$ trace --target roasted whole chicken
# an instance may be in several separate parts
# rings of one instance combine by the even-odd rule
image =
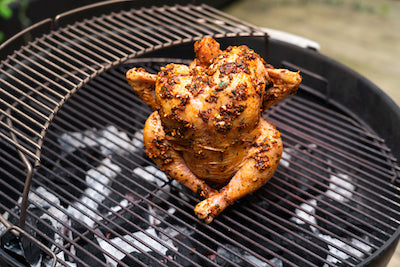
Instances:
[[[194,45],[196,56],[189,66],[171,63],[162,68],[158,74],[151,74],[140,68],[132,68],[127,73],[127,80],[139,97],[147,104],[155,110],[146,121],[143,132],[147,155],[168,175],[206,198],[197,204],[194,210],[198,217],[208,223],[226,208],[237,200],[258,189],[269,180],[277,168],[282,152],[282,142],[279,132],[261,116],[264,110],[295,93],[302,79],[298,72],[292,72],[285,69],[276,69],[266,63],[257,53],[245,46],[232,46],[221,52],[219,42],[207,37],[197,41]]]

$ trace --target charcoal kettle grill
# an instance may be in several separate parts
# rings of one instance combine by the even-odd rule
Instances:
[[[136,1],[110,1],[74,10],[40,22],[14,37],[1,46],[0,85],[0,231],[1,235],[0,262],[2,266],[280,266],[385,266],[393,253],[400,235],[400,181],[399,176],[400,134],[396,129],[400,123],[400,109],[381,90],[357,73],[312,49],[299,46],[271,37],[264,30],[205,5],[139,7]],[[193,43],[204,36],[213,36],[223,47],[244,44],[255,50],[272,65],[300,71],[304,79],[298,94],[269,109],[264,116],[281,131],[284,144],[284,153],[278,169],[271,180],[257,192],[235,203],[209,225],[200,222],[192,212],[200,197],[165,176],[144,153],[141,130],[151,110],[134,94],[125,79],[125,72],[134,65],[155,73],[162,66],[171,62],[188,64],[193,57]]]

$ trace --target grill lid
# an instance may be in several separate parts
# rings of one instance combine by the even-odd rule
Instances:
[[[174,266],[263,266],[313,266],[358,265],[373,256],[399,236],[399,207],[398,166],[384,140],[356,117],[337,106],[321,100],[325,96],[313,90],[322,84],[327,87],[329,80],[286,61],[270,63],[300,69],[306,77],[299,94],[274,107],[265,116],[282,132],[285,150],[279,169],[271,180],[256,193],[241,200],[209,225],[199,222],[192,210],[199,197],[163,175],[145,155],[141,140],[141,128],[151,111],[132,92],[125,80],[125,70],[139,65],[153,72],[171,61],[187,63],[184,59],[136,58],[159,48],[178,47],[207,35],[223,38],[233,36],[265,36],[258,29],[206,6],[177,6],[126,11],[94,18],[63,27],[35,40],[8,57],[1,65],[1,106],[0,171],[1,177],[0,206],[4,217],[14,225],[26,213],[26,234],[16,228],[9,228],[2,235],[2,247],[15,254],[25,250],[24,261],[51,263],[64,265],[105,266],[109,263],[121,266],[143,265]],[[41,167],[32,172],[32,186],[26,206],[21,198],[22,188],[27,188],[25,167],[29,165],[21,159],[15,148]],[[14,242],[13,234],[19,231],[19,242]],[[181,19],[187,20],[191,27],[183,26]],[[35,239],[23,238],[29,235]]]

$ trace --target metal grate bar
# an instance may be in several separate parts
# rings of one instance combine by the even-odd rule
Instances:
[[[370,168],[368,164],[363,162],[361,159],[356,161],[356,160],[352,154],[348,157],[346,156],[347,152],[338,149],[334,147],[327,143],[323,142],[316,138],[312,137],[309,135],[305,135],[303,131],[299,131],[295,128],[285,125],[279,125],[283,131],[284,129],[286,134],[288,134],[287,137],[291,135],[297,135],[292,137],[292,141],[296,138],[300,137],[313,142],[321,147],[324,147],[325,151],[337,154],[345,158],[348,162],[347,163],[339,159],[339,157],[335,157],[326,153],[326,152],[319,150],[318,149],[317,153],[325,156],[329,159],[334,160],[340,164],[331,166],[345,172],[350,175],[352,174],[339,166],[345,166],[346,168],[353,169],[362,174],[366,176],[372,180],[377,180],[377,178],[370,173],[369,173],[361,169],[366,168],[371,172],[376,172],[374,168]],[[372,187],[377,186],[369,180],[362,180],[362,181]],[[378,175],[386,176],[389,180],[393,177],[385,173],[377,172]],[[377,194],[365,187],[362,189],[369,191],[372,195]],[[386,185],[390,187],[394,188],[394,185],[387,182]],[[352,161],[354,165],[356,164],[361,166],[358,168],[351,165]],[[270,120],[274,122],[278,125],[279,122],[272,119]],[[382,190],[388,192],[386,188],[379,188]],[[357,176],[352,176],[356,179],[360,179]],[[384,195],[380,195],[380,197],[384,198]],[[392,204],[396,203],[394,200]]]
[[[94,28],[98,31],[104,31],[111,36],[117,40],[116,45],[119,45],[130,54],[134,54],[136,52],[141,50],[143,51],[147,49],[152,47],[152,44],[138,38],[133,38],[129,32],[120,28],[122,26],[127,26],[120,23],[119,27],[112,25],[112,23],[107,21],[107,16],[99,19],[95,20],[95,23],[88,24],[89,26]],[[141,45],[142,42],[145,46]]]
[[[90,77],[94,77],[95,73],[101,71],[104,67],[104,66],[85,54],[82,53],[77,50],[72,48],[72,45],[67,45],[67,42],[62,42],[50,36],[45,36],[44,40],[38,40],[44,45],[42,46],[50,48],[54,51],[58,53],[57,57],[65,57],[69,60],[73,62],[74,65],[78,67],[83,66],[85,70],[90,70]],[[84,63],[83,60],[85,60],[89,63]],[[78,45],[78,49],[83,47]],[[57,36],[61,39],[63,37]],[[53,35],[57,38],[56,34]],[[63,40],[66,41],[66,39]],[[54,45],[51,44],[54,43]]]
[[[10,89],[8,90],[3,90],[2,88],[2,93],[6,96],[12,100],[10,102],[14,101],[14,103],[18,103],[20,105],[24,108],[28,109],[34,113],[34,114],[39,116],[44,119],[48,119],[48,116],[30,106],[29,103],[25,103],[24,100],[27,99],[32,103],[36,104],[42,108],[46,109],[46,113],[52,111],[51,107],[49,107],[40,101],[32,97],[31,95],[27,94],[15,86],[4,80],[3,79],[3,83]],[[20,74],[25,75],[23,76],[30,77],[28,76],[29,75],[23,74],[13,67],[10,66],[10,69],[14,70]],[[10,92],[11,91],[15,94],[11,94]],[[4,65],[8,66],[10,65],[6,64]],[[26,88],[30,90],[30,87]],[[32,79],[32,81],[36,81],[34,80]]]
[[[22,87],[27,89],[28,90],[46,101],[51,102],[56,107],[58,104],[58,102],[49,97],[45,94],[37,90],[25,82],[20,79],[19,79],[7,72],[1,71],[1,72],[7,76],[9,82],[13,81],[21,85],[22,85]],[[16,72],[24,77],[28,78],[29,76],[26,75],[19,71],[16,71]],[[55,92],[51,91],[53,94],[61,98],[62,98],[62,96]],[[48,89],[46,85],[44,89]],[[7,83],[6,81],[3,82]],[[24,94],[22,93],[21,93],[22,95]]]
[[[147,9],[132,10],[82,21],[59,29],[48,34],[17,51],[3,62],[3,66],[19,73],[23,79],[33,81],[40,89],[32,89],[33,85],[26,87],[27,92],[40,91],[39,95],[43,96],[42,102],[48,102],[48,109],[51,114],[46,119],[45,126],[37,132],[43,133],[42,137],[35,140],[39,146],[35,154],[30,148],[23,149],[40,157],[40,148],[48,125],[65,101],[84,84],[104,70],[121,63],[134,56],[166,46],[190,41],[205,34],[225,36],[227,31],[236,30],[237,27],[225,26],[229,24],[233,26],[240,22],[237,20],[224,23],[222,18],[217,20],[213,17],[200,19],[204,14],[192,16],[197,12],[204,8],[196,9],[192,6],[185,8],[176,6]],[[260,31],[256,27],[249,25],[240,25],[241,32],[249,34],[255,31]],[[208,8],[207,14],[212,15],[212,9]],[[32,105],[27,101],[24,105]],[[179,11],[184,18],[180,18]],[[17,104],[15,108],[21,108]],[[20,144],[16,147],[25,146]],[[14,65],[19,67],[14,69]],[[84,66],[83,70],[79,66]]]
[[[68,114],[72,113],[74,109],[75,110],[77,109],[75,108],[71,108],[73,109],[69,110]],[[67,120],[72,120],[73,118],[73,116],[69,117],[70,116],[66,117],[69,119]],[[69,107],[65,106],[65,110],[66,109]],[[86,110],[86,112],[90,112],[88,111],[90,110]],[[104,106],[102,105],[96,105],[99,106]],[[131,163],[134,164],[134,162]],[[81,108],[83,107],[78,107]],[[107,100],[106,98],[105,100]],[[80,100],[79,102],[81,102]],[[87,113],[89,114],[91,113]],[[100,117],[99,119],[101,119]],[[77,121],[76,123],[78,123]],[[99,124],[98,126],[100,126]],[[82,92],[83,94],[83,91]],[[92,97],[93,99],[93,96]]]
[[[319,133],[314,131],[311,133],[309,128],[304,128],[301,123],[297,122],[289,121],[283,117],[278,117],[282,122],[289,123],[284,126],[289,132],[293,130],[301,137],[314,142],[316,144],[324,147],[324,149],[328,150],[336,154],[340,154],[342,158],[348,160],[364,167],[371,171],[376,172],[380,170],[385,171],[384,169],[381,169],[379,165],[373,161],[371,163],[363,158],[354,156],[354,154],[347,151],[336,146],[330,143],[337,143],[335,139],[329,137],[325,137],[318,138]],[[279,123],[276,119],[271,117],[270,121],[277,124]],[[386,164],[386,161],[382,161],[381,159],[374,159],[379,163]],[[384,176],[393,177],[385,173],[383,173]],[[340,160],[337,156],[335,160]],[[324,139],[329,140],[324,142]]]
[[[389,212],[395,213],[396,211],[383,205],[379,205],[381,210],[376,210],[368,205],[362,202],[362,200],[366,201],[370,201],[370,199],[361,194],[357,192],[351,192],[357,196],[360,200],[351,199],[351,201],[355,203],[359,206],[371,211],[375,214],[379,214],[390,222],[394,218],[388,214],[383,212],[385,209]],[[324,177],[315,173],[312,174],[317,177],[319,181],[315,180],[310,177],[305,176],[307,179],[312,180],[321,187],[331,191],[340,196],[346,199],[346,195],[339,191],[342,186],[342,191],[346,189],[339,183],[335,183],[333,182],[338,189],[332,189],[322,182],[321,181],[329,181]],[[395,230],[395,228],[390,225],[379,220],[375,217],[359,211],[359,213],[373,221],[386,227],[390,229]],[[293,162],[289,162],[302,170],[302,166]],[[311,166],[314,164],[306,161],[305,163]],[[376,227],[375,231],[380,231],[380,229]],[[352,218],[355,220],[360,220],[355,217]],[[351,205],[346,207],[352,209]],[[300,175],[304,175],[303,173],[297,173]],[[353,185],[358,186],[357,183]],[[303,183],[300,180],[299,183]],[[379,202],[373,204],[379,204]],[[328,203],[324,203],[328,205]],[[335,209],[337,208],[331,207]],[[340,211],[339,209],[336,210]],[[298,171],[293,171],[296,172]],[[319,189],[314,189],[317,190]]]
[[[53,143],[53,145],[54,145],[54,144]],[[89,156],[89,155],[88,154],[88,156]]]
[[[355,146],[357,150],[360,150],[372,152],[376,156],[380,156],[382,153],[382,148],[384,151],[388,151],[388,148],[382,145],[376,143],[376,140],[368,140],[365,135],[361,134],[361,129],[355,127],[349,128],[349,126],[343,128],[344,122],[342,125],[338,120],[331,116],[323,116],[324,114],[317,112],[310,108],[304,107],[304,105],[298,104],[297,105],[295,101],[291,101],[290,106],[287,105],[283,108],[288,111],[284,114],[294,114],[299,115],[307,121],[310,121],[310,126],[314,127],[318,124],[318,130],[323,133],[328,133],[335,137],[339,140],[344,143],[348,143]],[[319,120],[318,117],[322,117]],[[358,131],[354,130],[358,129]]]
[[[323,200],[317,200],[333,209],[337,208],[337,211],[344,214],[350,218],[355,220],[359,220],[358,218],[346,211],[342,211],[331,204]],[[357,226],[354,226],[353,229],[367,236],[380,242],[384,242],[383,241],[372,235],[368,232]],[[276,183],[272,185],[279,191],[292,196],[295,197],[295,195],[289,191],[284,189],[283,187],[277,185]],[[346,225],[351,226],[351,224],[338,216],[329,214],[332,218]],[[359,239],[360,237],[349,231],[345,229],[340,229],[341,231],[345,233],[349,236]],[[325,220],[325,223],[329,224],[333,227],[337,227],[339,229],[339,226],[335,226],[333,223],[328,221],[321,217],[316,216],[320,220]],[[317,199],[313,195],[306,192],[301,192],[310,199]],[[284,181],[280,181],[283,185],[296,189],[293,185],[289,183]],[[384,231],[378,228],[373,229],[380,232],[388,237],[391,235],[385,233]],[[308,200],[304,198],[296,197],[304,203]],[[295,207],[302,210],[302,211],[307,213],[307,211],[300,207]],[[308,205],[318,209],[320,208],[314,205],[310,204]],[[278,174],[285,175],[282,171],[278,171]],[[294,206],[298,206],[294,203],[286,202]],[[322,230],[324,230],[316,225],[312,225]],[[276,194],[274,195],[278,197],[277,193],[272,192],[271,194]],[[340,236],[336,236],[332,233],[329,233],[337,238]],[[360,225],[364,221],[359,221]],[[360,239],[361,243],[364,240]],[[349,242],[348,245],[352,245]],[[324,212],[323,210],[320,211]]]
[[[101,203],[96,201],[95,199],[91,199],[91,200],[96,202],[98,205],[102,205]],[[75,186],[75,190],[80,191],[82,190],[80,189],[76,187]],[[89,195],[87,195],[88,198],[93,198]],[[96,212],[96,211],[91,209],[92,212]],[[143,210],[143,212],[147,212],[149,211]],[[79,202],[79,200],[76,199],[74,200]],[[80,204],[84,205],[86,204],[82,203]],[[138,215],[135,214],[135,216],[139,216]],[[45,158],[46,160],[48,159],[46,158]],[[112,189],[110,188],[109,188],[110,190]],[[168,234],[165,235],[168,236]],[[51,144],[54,145],[56,144]],[[54,153],[53,151],[52,153]],[[89,156],[88,154],[87,156]],[[94,167],[93,165],[92,167]],[[106,186],[105,184],[104,186]],[[144,200],[143,198],[142,200]],[[117,202],[116,204],[118,204]],[[89,206],[88,208],[90,208]],[[139,218],[141,217],[137,217]],[[100,222],[99,224],[101,224]],[[121,185],[122,187],[122,184]]]
[[[365,127],[361,126],[360,124],[349,117],[341,114],[333,110],[331,110],[306,99],[302,98],[296,98],[291,101],[291,106],[302,109],[311,114],[318,117],[321,115],[322,119],[326,121],[330,121],[332,124],[340,126],[352,132],[356,132],[363,135],[364,137],[368,137],[380,143],[385,141],[378,136],[368,131],[366,131]],[[389,148],[381,144],[376,144],[379,148],[383,150],[390,151]]]
[[[18,65],[22,67],[26,72],[30,73],[31,76],[37,77],[36,83],[39,85],[48,83],[52,85],[56,88],[60,89],[61,92],[65,93],[69,93],[70,91],[69,89],[63,86],[62,86],[60,82],[55,82],[54,78],[55,79],[62,78],[62,77],[58,75],[54,75],[50,70],[41,65],[37,65],[36,62],[31,59],[27,60],[28,58],[23,57],[19,60],[15,57],[11,58],[11,62],[14,62],[15,65]],[[27,66],[28,62],[34,65],[39,66],[41,66],[39,70],[34,69],[33,66]],[[69,81],[66,82],[70,85],[71,89],[72,88],[74,87],[73,83]],[[25,61],[26,60],[28,61],[27,64],[23,63],[21,60]],[[66,81],[65,79],[64,82]]]
[[[361,147],[366,148],[366,147],[359,143],[355,143],[355,141],[337,134],[331,131],[328,131],[324,128],[320,126],[316,123],[301,119],[297,119],[295,115],[294,117],[291,112],[287,112],[282,108],[278,111],[282,114],[278,118],[283,121],[288,122],[288,125],[293,125],[304,133],[308,133],[312,134],[322,141],[327,140],[324,142],[334,145],[337,150],[341,150],[351,158],[356,158],[352,155],[356,155],[358,154],[364,158],[359,157],[356,159],[362,161],[371,166],[370,168],[375,168],[383,170],[387,170],[384,168],[377,164],[379,163],[386,164],[387,162],[368,153],[354,147],[350,144],[356,144]],[[331,135],[323,135],[323,133],[328,133]],[[374,160],[372,162],[368,161],[368,159]]]
[[[24,173],[22,172],[23,166],[20,161],[14,161],[14,165],[4,158],[2,158],[2,162],[9,165],[13,171],[20,173],[23,178]],[[12,216],[17,219],[18,218],[18,214],[6,207],[0,203],[0,206],[5,210]],[[56,220],[65,227],[69,227],[68,226],[65,221],[63,221],[56,217],[51,213],[47,213],[52,219]],[[37,234],[43,237],[47,235],[36,228],[32,224],[28,223],[27,226],[35,230]],[[14,187],[10,187],[10,184],[4,183],[2,179],[0,182],[3,183],[3,186],[9,189],[16,194],[20,193]],[[41,198],[51,204],[65,214],[67,214],[65,210],[59,207],[50,200],[45,197]],[[82,260],[78,258],[73,254],[67,250],[63,250],[63,252],[68,254],[73,258],[79,262],[85,264]],[[51,229],[58,233],[62,238],[67,240],[69,238],[63,232],[59,232],[55,228]],[[0,192],[3,196],[3,197],[9,201],[14,201],[9,197],[10,190],[8,193]],[[30,204],[33,205],[37,208],[43,210],[41,211],[47,212],[41,206],[37,205],[38,204],[34,202]],[[13,179],[13,182],[18,183],[22,188],[23,182],[17,179]],[[14,176],[9,173],[6,169],[2,169],[3,172],[9,175],[7,177],[13,178]],[[40,220],[35,214],[28,211],[29,216],[35,217],[35,219]],[[62,248],[58,243],[52,243],[61,250]],[[87,250],[89,257],[92,257],[90,252]],[[76,232],[77,235],[81,235],[82,233]],[[40,196],[40,193],[34,192],[37,194]],[[80,236],[83,238],[85,236]]]
[[[77,80],[81,80],[84,81],[90,78],[90,74],[85,72],[80,66],[82,66],[80,62],[75,58],[70,55],[64,53],[60,51],[56,48],[48,43],[43,47],[39,46],[39,44],[44,44],[43,40],[36,43],[32,43],[32,47],[39,52],[43,54],[42,60],[44,60],[50,64],[59,64],[55,66],[61,65],[65,70]],[[91,69],[87,66],[85,66],[85,69]],[[67,58],[69,62],[66,61],[63,57]],[[92,68],[91,72],[94,73],[94,71]],[[55,53],[59,54],[56,57]],[[75,76],[79,75],[80,77]]]
[[[34,55],[25,55],[19,52],[14,53],[19,56],[22,60],[26,61],[33,67],[37,67],[38,71],[31,69],[34,74],[40,74],[39,76],[43,78],[47,77],[45,80],[50,83],[57,86],[58,88],[62,89],[63,93],[68,93],[71,91],[67,87],[73,88],[82,81],[81,79],[76,77],[76,76],[69,72],[65,72],[65,70],[61,69],[57,64],[49,62],[46,58],[45,60],[37,54],[26,48],[22,49],[28,53]],[[38,63],[38,59],[43,60],[44,63]],[[55,73],[56,69],[62,73]],[[72,81],[71,81],[64,77],[72,78]],[[65,84],[65,86],[61,86],[60,83]],[[54,70],[50,69],[51,66]],[[48,78],[48,77],[52,77],[52,79]]]
[[[208,225],[201,223],[193,213],[193,206],[200,201],[199,197],[162,175],[145,155],[140,135],[143,124],[151,111],[134,94],[124,78],[127,68],[143,64],[153,72],[170,61],[165,59],[138,59],[112,69],[130,58],[164,47],[193,41],[205,35],[217,37],[264,34],[258,28],[206,6],[175,6],[125,11],[78,22],[45,35],[17,51],[2,63],[1,99],[0,130],[0,162],[0,172],[7,180],[1,180],[0,210],[9,214],[12,220],[18,219],[20,206],[17,199],[24,184],[24,165],[18,158],[14,147],[28,155],[41,156],[42,165],[34,174],[27,216],[33,219],[25,224],[39,237],[43,237],[59,258],[57,263],[87,265],[89,258],[97,266],[109,266],[105,259],[121,266],[139,265],[147,267],[146,259],[161,265],[219,266],[226,264],[234,266],[289,266],[296,265],[315,266],[358,265],[387,243],[399,227],[399,190],[392,182],[398,167],[384,140],[360,122],[326,103],[320,104],[300,94],[271,109],[267,115],[283,134],[286,153],[275,175],[264,188],[238,202]],[[53,240],[33,222],[44,219],[32,209],[38,210],[56,223],[47,226],[58,235],[59,240]],[[20,136],[17,143],[11,138],[14,134]]]

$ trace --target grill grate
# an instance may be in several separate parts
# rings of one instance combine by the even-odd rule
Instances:
[[[205,5],[201,6],[190,6],[184,6],[144,8],[106,15],[75,23],[48,33],[16,51],[2,62],[0,70],[1,127],[0,136],[11,143],[17,145],[18,149],[35,161],[36,165],[40,165],[40,156],[42,143],[48,128],[52,120],[65,101],[87,82],[102,72],[131,58],[165,47],[194,41],[206,35],[220,37],[258,35],[266,35],[257,28]],[[62,15],[54,23],[63,19]]]
[[[34,173],[27,217],[27,230],[56,252],[58,263],[67,265],[71,263],[106,266],[106,262],[121,266],[155,264],[161,266],[218,266],[225,264],[234,266],[253,265],[288,266],[296,264],[302,266],[335,266],[339,263],[352,266],[363,261],[386,243],[399,227],[398,189],[391,181],[395,172],[394,166],[383,141],[356,121],[332,106],[322,104],[306,94],[299,94],[272,108],[266,115],[282,132],[285,150],[281,164],[272,180],[253,195],[245,198],[223,213],[210,225],[201,224],[191,211],[200,198],[178,184],[166,178],[145,155],[142,146],[140,132],[151,110],[136,97],[124,80],[126,70],[133,66],[142,66],[153,72],[172,59],[134,59],[128,63],[112,69],[95,78],[66,103],[51,125],[43,146],[41,167]],[[8,188],[0,193],[7,201],[1,205],[13,223],[18,219],[18,209],[9,192],[19,195],[18,188],[23,186],[23,165],[13,153],[3,150],[0,155],[3,166],[0,171],[12,181],[2,181],[2,186]]]
[[[140,131],[151,110],[136,97],[125,80],[125,72],[135,65],[154,72],[170,61],[188,63],[185,59],[136,58],[154,50],[189,43],[207,34],[215,37],[264,36],[257,28],[205,6],[177,6],[125,11],[82,21],[53,31],[21,48],[1,63],[0,74],[0,177],[0,219],[16,224],[26,211],[26,234],[17,228],[0,224],[1,246],[14,255],[25,251],[22,260],[34,265],[40,260],[44,265],[109,266],[251,266],[356,266],[387,244],[398,231],[400,222],[399,203],[400,197],[397,178],[399,168],[384,140],[360,120],[334,105],[324,101],[312,89],[313,83],[303,83],[298,94],[270,109],[265,115],[282,133],[285,150],[280,166],[272,179],[256,193],[241,200],[217,217],[211,225],[202,224],[193,213],[194,205],[200,201],[199,196],[166,177],[145,155]],[[34,172],[26,210],[21,193],[26,186],[27,166],[18,151],[22,152],[39,167]],[[327,89],[328,81],[321,77],[316,78]],[[283,61],[282,66],[292,67],[291,62]],[[316,75],[300,68],[305,75]],[[24,236],[33,235],[34,240]]]

